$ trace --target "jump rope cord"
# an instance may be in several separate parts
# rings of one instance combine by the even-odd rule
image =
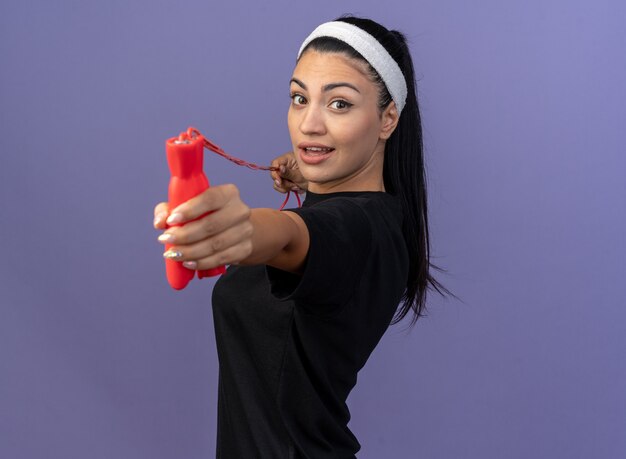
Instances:
[[[207,149],[219,155],[240,166],[244,166],[254,170],[276,171],[280,168],[269,166],[261,166],[232,156],[228,154],[221,148],[203,136],[204,146]],[[191,127],[186,131],[186,136],[190,139],[195,138],[201,135],[200,131],[195,128]],[[286,205],[290,198],[291,190],[288,189],[286,197],[279,210],[282,210]],[[298,193],[294,192],[298,203],[298,207],[301,207],[301,200]],[[185,134],[182,134],[178,139],[183,140]]]

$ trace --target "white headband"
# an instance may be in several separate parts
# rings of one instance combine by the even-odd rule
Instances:
[[[320,37],[330,37],[338,39],[349,45],[362,55],[380,76],[385,84],[398,109],[398,114],[400,114],[405,105],[407,94],[407,88],[404,76],[399,66],[384,47],[374,37],[357,26],[341,21],[334,21],[321,24],[305,39],[298,53],[298,59],[306,46],[314,39]]]

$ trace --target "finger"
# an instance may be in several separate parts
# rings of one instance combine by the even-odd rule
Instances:
[[[285,168],[284,172],[282,172],[281,177],[282,181],[287,180],[293,181],[295,179],[296,179],[300,178],[300,174],[299,170],[297,166],[291,165],[287,165]]]
[[[252,252],[252,244],[250,240],[243,244],[239,244],[228,249],[200,260],[196,261],[195,266],[200,270],[209,269],[225,265],[236,264],[248,257]]]
[[[219,234],[248,220],[251,212],[248,206],[243,205],[238,206],[227,206],[197,220],[188,223],[182,226],[172,227],[159,236],[158,240],[162,243],[182,245],[187,245],[196,243]]]
[[[281,185],[282,187],[282,179],[280,175],[277,174],[279,173],[273,172],[272,175],[272,179],[275,185],[280,187]]]
[[[154,218],[153,223],[154,227],[158,229],[162,229],[166,228],[165,221],[169,213],[169,207],[167,202],[161,202],[155,206],[154,211]]]
[[[290,190],[288,188],[284,187],[284,185],[285,184],[277,185],[275,181],[273,184],[274,191],[275,190],[281,193],[288,193],[286,192]]]
[[[179,224],[193,220],[209,212],[217,210],[225,206],[231,200],[239,197],[239,192],[236,186],[231,184],[210,187],[198,195],[173,209],[166,222],[170,225]]]
[[[286,166],[288,162],[288,158],[286,154],[282,156],[277,158],[272,161],[271,167],[278,169],[276,170],[271,170],[270,173],[272,180],[281,180],[286,171]]]
[[[292,152],[288,152],[275,158],[271,163],[272,167],[278,167],[282,164],[286,164],[287,163],[289,159],[293,154]]]
[[[164,257],[172,259],[176,261],[197,261],[212,257],[222,252],[227,251],[241,244],[246,245],[246,241],[251,239],[253,228],[252,223],[246,221],[210,238],[204,239],[193,244],[185,245],[178,245],[170,247],[168,251],[164,253]],[[222,261],[220,264],[227,263]]]
[[[298,184],[288,179],[284,179],[282,185],[283,188],[287,190],[290,190],[295,191],[300,188]]]
[[[238,244],[227,249],[207,257],[191,262],[191,264],[184,263],[190,268],[199,270],[210,269],[225,265],[236,264],[248,257],[252,252],[252,244],[250,240],[248,240],[242,244]]]

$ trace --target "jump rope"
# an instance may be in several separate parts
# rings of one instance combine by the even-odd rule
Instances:
[[[173,137],[166,140],[166,154],[171,175],[168,190],[168,206],[172,209],[205,191],[210,185],[203,169],[203,152],[204,148],[217,154],[240,166],[244,166],[254,170],[279,171],[278,167],[257,165],[227,154],[224,150],[203,136],[198,129],[191,127],[177,137]],[[167,279],[171,287],[177,290],[184,289],[197,273],[199,279],[220,275],[225,272],[225,265],[206,270],[194,270],[183,267],[182,262],[169,259],[165,259]],[[283,209],[289,200],[292,191],[288,190],[286,197],[279,210]],[[299,208],[301,205],[301,199],[297,192],[294,192]],[[166,251],[170,249],[172,244],[165,244]],[[183,224],[168,225],[168,227],[182,226]],[[195,219],[195,221],[209,214],[210,212]]]

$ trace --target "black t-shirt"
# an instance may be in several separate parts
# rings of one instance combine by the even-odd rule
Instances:
[[[341,192],[322,194],[308,192],[302,208],[286,210],[299,214],[307,225],[310,237],[310,245],[302,276],[267,266],[230,266],[214,286],[212,302],[219,366],[217,458],[224,459],[354,458],[361,445],[347,426],[350,416],[346,401],[357,380],[357,373],[362,368],[389,325],[404,292],[408,271],[408,255],[402,232],[402,209],[398,198],[384,192]]]

